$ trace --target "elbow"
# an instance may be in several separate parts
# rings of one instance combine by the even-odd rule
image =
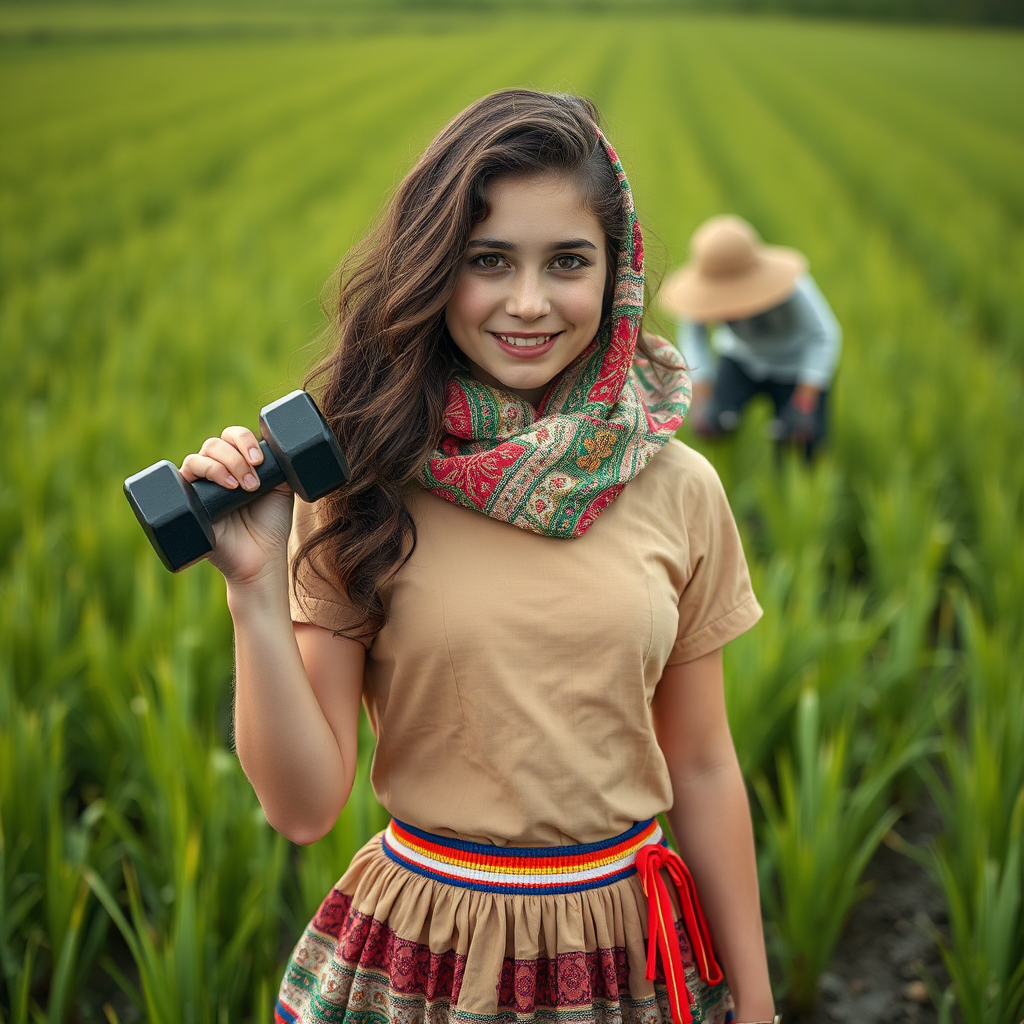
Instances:
[[[299,846],[306,846],[311,845],[329,833],[333,824],[325,828],[309,828],[299,825],[292,826],[287,828],[274,826],[276,830],[292,843]]]
[[[263,810],[268,822],[274,830],[296,845],[307,846],[317,842],[331,831],[338,819],[346,801],[342,801],[322,810],[296,807],[274,808],[264,806]]]
[[[329,833],[337,820],[337,815],[330,819],[324,818],[318,821],[314,820],[305,820],[294,816],[274,815],[267,814],[267,820],[274,829],[292,843],[302,846],[311,845]]]
[[[691,744],[683,748],[662,749],[674,788],[686,788],[703,786],[731,775],[742,777],[737,754],[730,735],[722,735],[717,742],[709,740],[703,743]]]

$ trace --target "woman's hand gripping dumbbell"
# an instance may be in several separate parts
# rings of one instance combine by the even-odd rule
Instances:
[[[349,477],[349,469],[336,438],[310,396],[298,390],[263,408],[260,417],[262,442],[244,426],[227,427],[218,438],[208,438],[199,452],[186,456],[180,472],[166,459],[125,480],[125,494],[158,555],[168,569],[176,572],[206,557],[230,580],[240,582],[256,577],[274,557],[284,560],[291,519],[292,493],[312,502],[341,486]]]

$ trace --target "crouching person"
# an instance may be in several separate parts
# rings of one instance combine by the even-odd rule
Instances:
[[[752,226],[735,215],[714,216],[699,227],[691,239],[692,260],[668,278],[662,293],[662,306],[677,319],[680,348],[690,369],[695,394],[691,420],[698,435],[712,437],[735,431],[747,403],[757,394],[768,394],[775,408],[772,434],[779,440],[801,447],[809,459],[826,438],[828,398],[841,347],[841,330],[833,312],[807,270],[807,259],[794,249],[764,244]]]

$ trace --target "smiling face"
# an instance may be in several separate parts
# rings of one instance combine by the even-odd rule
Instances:
[[[477,380],[509,390],[538,407],[550,381],[583,352],[595,336],[600,325],[607,272],[606,237],[598,218],[585,207],[579,190],[568,177],[548,174],[539,176],[502,178],[487,187],[488,216],[473,227],[455,288],[445,310],[448,330]]]

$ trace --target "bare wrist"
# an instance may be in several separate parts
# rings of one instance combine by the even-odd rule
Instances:
[[[743,993],[733,990],[733,996],[735,1003],[735,1024],[773,1024],[773,1020],[779,1020],[775,1007],[774,999],[766,980],[764,988],[756,994],[749,992]]]
[[[798,385],[794,391],[791,400],[793,407],[806,414],[810,414],[814,412],[817,406],[820,393],[820,389],[813,385],[804,383]]]
[[[232,615],[253,610],[261,610],[278,607],[288,608],[288,568],[286,562],[276,563],[269,564],[256,575],[243,579],[226,579],[228,608]]]

